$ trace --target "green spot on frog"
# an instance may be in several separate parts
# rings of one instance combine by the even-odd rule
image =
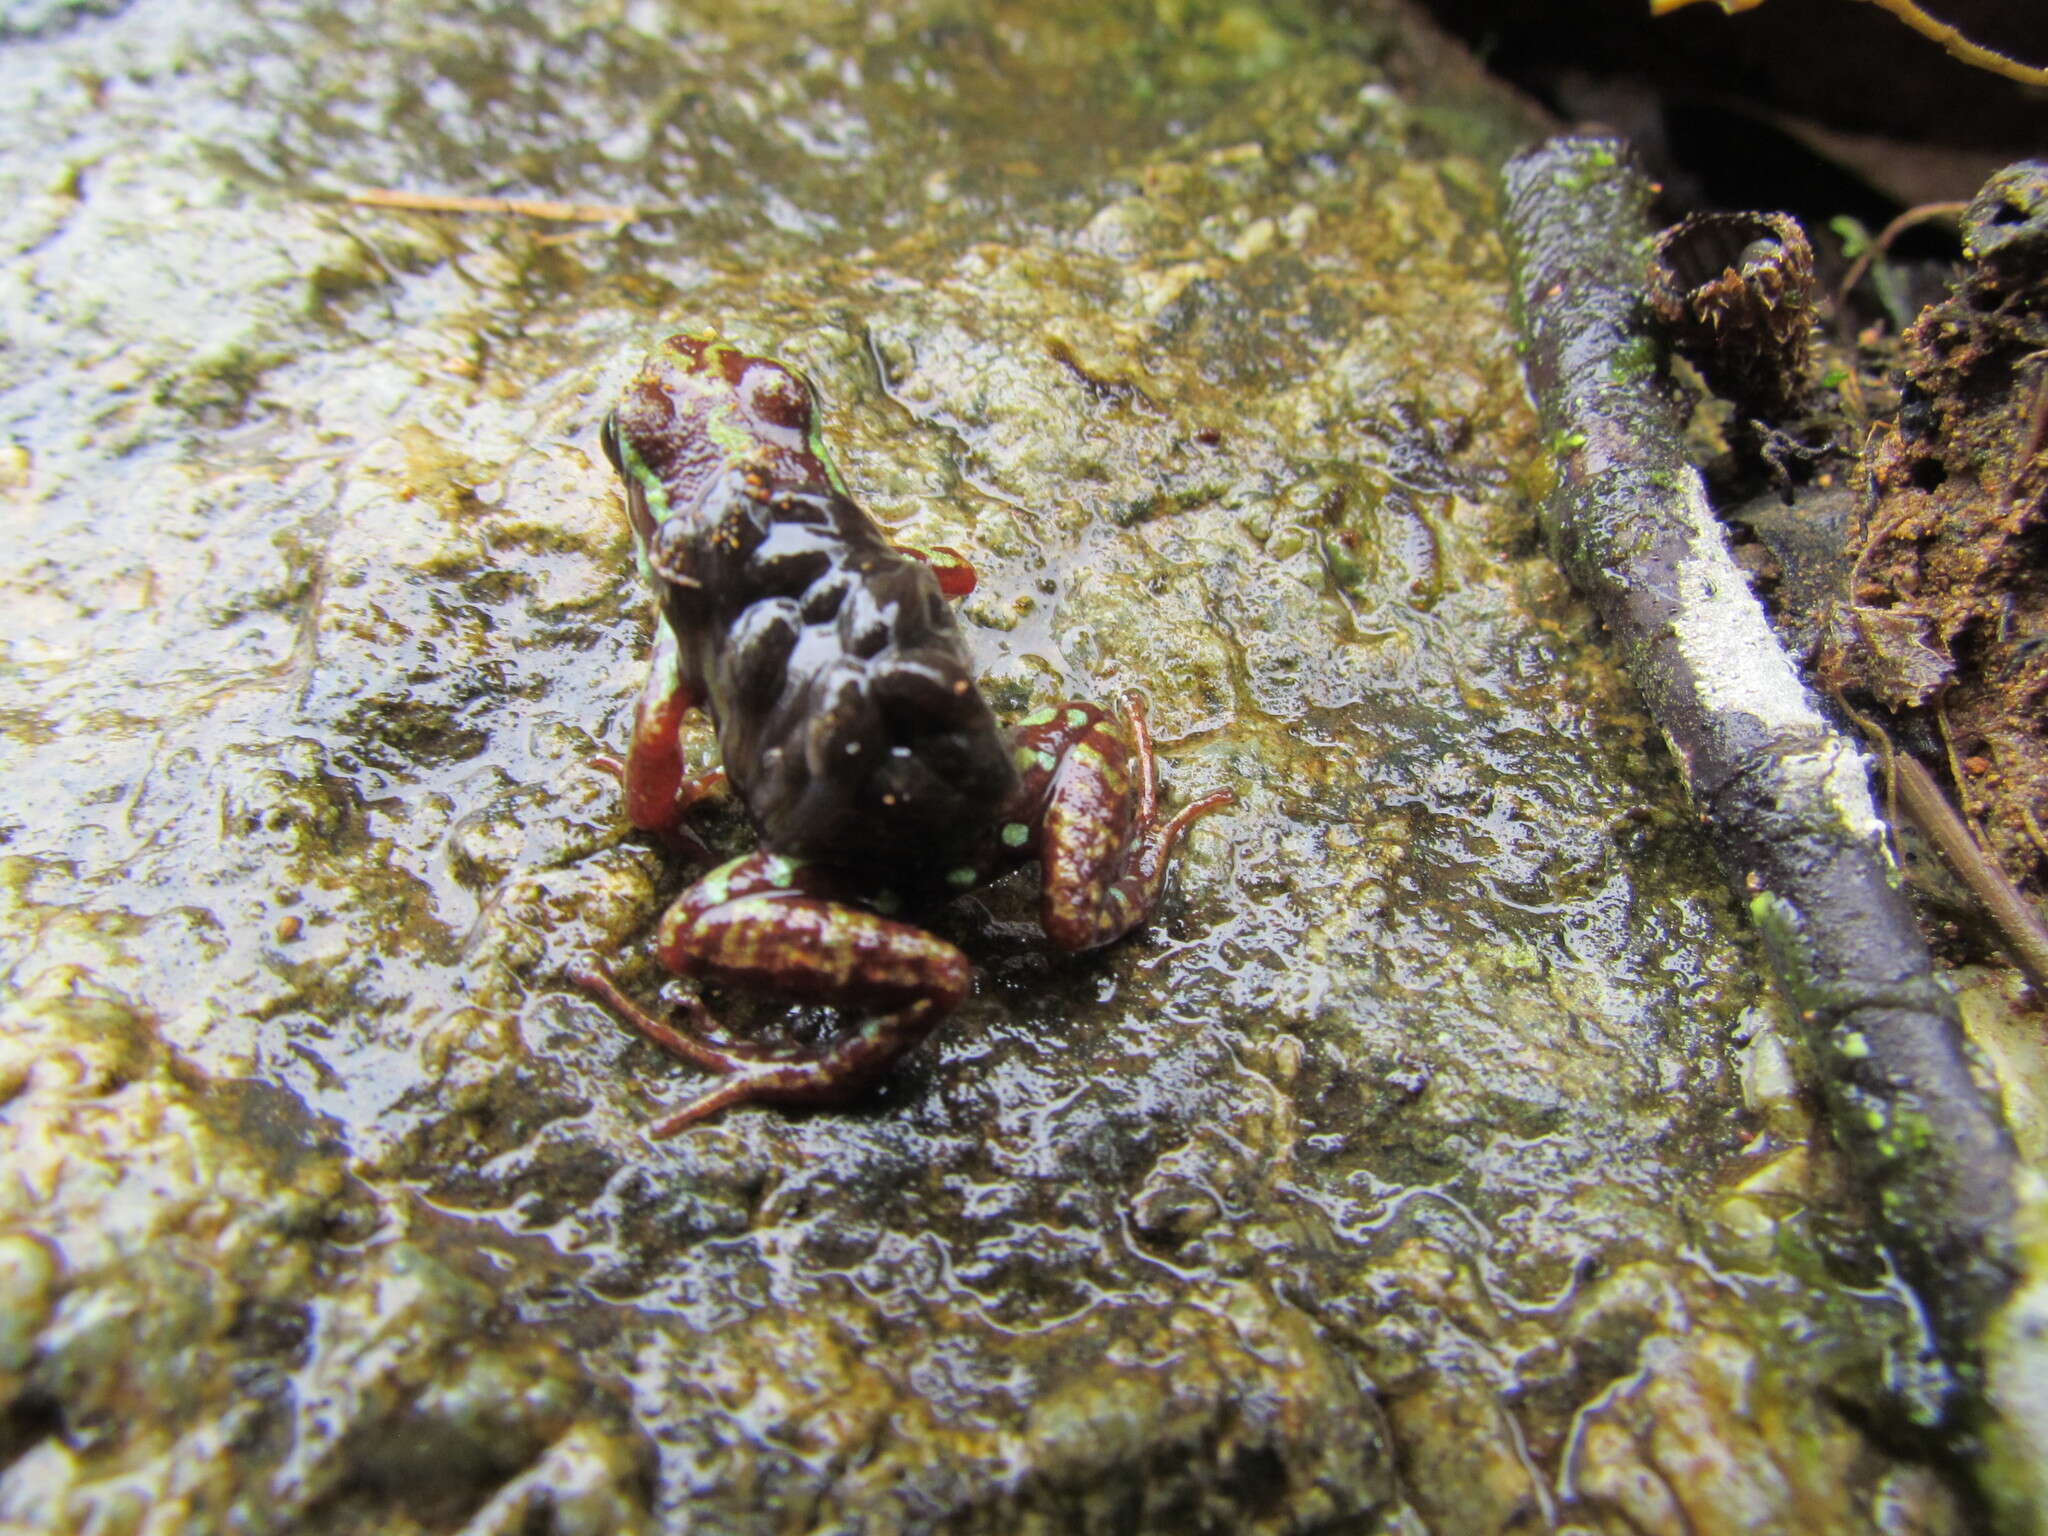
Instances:
[[[746,860],[746,855],[731,860],[710,872],[699,881],[697,888],[704,898],[707,905],[721,904],[729,899],[733,874]]]
[[[1018,723],[1019,728],[1035,728],[1050,725],[1058,717],[1058,711],[1050,707],[1036,709],[1021,719]]]
[[[731,419],[730,411],[722,410],[709,416],[705,423],[705,434],[715,446],[737,463],[746,463],[759,449],[758,442],[747,428]]]
[[[1071,708],[1066,711],[1066,722],[1070,728],[1078,730],[1086,726],[1089,720],[1089,716],[1087,712],[1078,708]]]
[[[972,866],[957,866],[946,873],[946,883],[953,888],[962,890],[970,888],[978,882],[979,872]]]
[[[826,444],[820,420],[814,419],[811,430],[806,437],[806,449],[822,468],[832,489],[836,494],[850,498],[851,494]]]
[[[1022,848],[1028,841],[1030,836],[1030,828],[1026,823],[1014,822],[1005,825],[1001,830],[1000,837],[1003,844],[1012,849]]]
[[[1893,1131],[1904,1150],[1916,1154],[1925,1152],[1933,1140],[1933,1129],[1926,1116],[1917,1110],[1901,1105],[1895,1113]]]
[[[651,469],[629,440],[621,439],[618,444],[622,471],[643,493],[654,522],[659,523],[671,515],[666,488],[658,473]]]

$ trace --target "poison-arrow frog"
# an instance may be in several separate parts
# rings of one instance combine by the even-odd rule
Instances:
[[[759,850],[719,866],[682,893],[661,917],[655,948],[664,965],[684,976],[842,1009],[858,1018],[824,1048],[768,1050],[716,1040],[708,1009],[694,1000],[681,1028],[632,1003],[595,963],[579,963],[571,976],[648,1039],[723,1079],[649,1129],[661,1138],[734,1104],[844,1104],[919,1042],[968,995],[971,971],[961,950],[899,917],[1034,859],[1043,865],[1042,926],[1054,945],[1073,952],[1110,943],[1152,918],[1173,848],[1188,824],[1234,799],[1217,791],[1162,819],[1146,714],[1134,695],[1121,703],[1129,746],[1100,708],[1076,701],[1038,710],[1005,731],[979,691],[945,588],[972,587],[972,569],[896,548],[855,502],[826,452],[813,390],[795,370],[708,336],[675,336],[658,346],[602,426],[602,447],[623,481],[638,563],[658,599],[653,657],[625,761],[600,760],[622,778],[629,822],[673,845],[694,845],[682,825],[691,806],[725,780],[759,834]],[[724,769],[687,776],[677,726],[692,707],[708,709]]]

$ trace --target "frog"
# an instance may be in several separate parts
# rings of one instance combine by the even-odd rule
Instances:
[[[770,1047],[728,1040],[701,995],[665,1019],[628,997],[595,956],[576,960],[569,978],[645,1039],[717,1079],[646,1129],[658,1141],[736,1106],[833,1107],[853,1104],[970,996],[973,968],[963,951],[911,917],[1033,861],[1043,869],[1038,921],[1051,946],[1071,954],[1111,944],[1155,918],[1174,849],[1193,823],[1235,801],[1225,788],[1164,814],[1144,699],[1126,691],[1114,716],[1094,703],[1063,700],[1002,727],[980,688],[952,601],[977,579],[957,553],[896,545],[851,494],[826,444],[816,389],[798,369],[710,334],[678,334],[658,343],[601,424],[599,442],[622,486],[638,572],[656,598],[653,650],[624,758],[596,760],[622,781],[626,821],[670,849],[706,853],[685,823],[696,806],[721,790],[736,798],[758,842],[690,884],[660,916],[652,949],[667,970],[697,983],[837,1009],[845,1024],[822,1045]],[[691,710],[709,714],[720,766],[690,774],[680,732]]]

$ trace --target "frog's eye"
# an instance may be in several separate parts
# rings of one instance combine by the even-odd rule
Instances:
[[[600,429],[600,442],[605,455],[615,471],[623,477],[624,473],[617,429],[616,412],[607,412]]]

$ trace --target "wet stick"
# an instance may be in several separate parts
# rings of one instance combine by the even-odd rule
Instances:
[[[2008,955],[2040,997],[2048,998],[2048,933],[2031,907],[1982,848],[1931,773],[1912,754],[1898,751],[1894,756],[1900,799],[1913,819],[1992,918]]]
[[[1606,625],[1677,760],[1688,791],[1759,928],[1812,1049],[1831,1124],[1903,1274],[1922,1300],[1945,1356],[1972,1395],[1979,1389],[1979,1332],[2013,1286],[2016,1154],[1988,1081],[1966,1047],[1953,998],[1938,981],[1887,858],[1862,755],[1818,714],[1734,563],[1681,443],[1677,411],[1660,378],[1651,337],[1641,329],[1649,188],[1619,139],[1559,138],[1521,155],[1506,168],[1506,235],[1514,264],[1527,376],[1557,461],[1558,482],[1541,509],[1548,545]]]

